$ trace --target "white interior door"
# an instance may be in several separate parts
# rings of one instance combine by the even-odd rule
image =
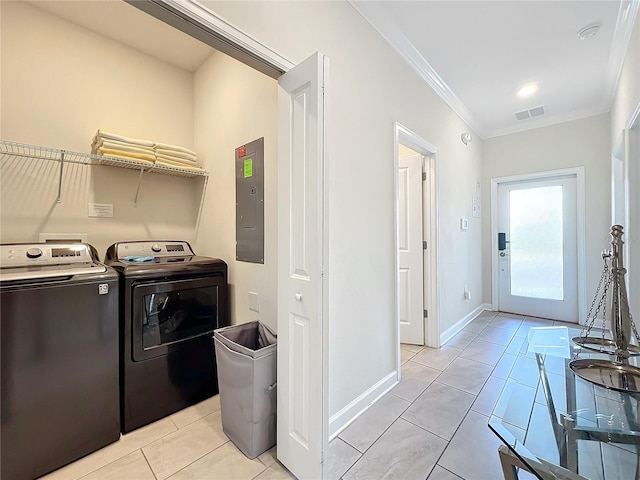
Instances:
[[[575,174],[561,177],[498,185],[498,196],[499,238],[495,239],[495,246],[499,251],[498,259],[499,285],[499,310],[508,312],[578,323],[577,252],[577,203]]]
[[[323,365],[326,360],[323,350],[323,252],[324,212],[324,73],[325,57],[318,52],[279,78],[278,105],[279,124],[278,163],[278,391],[277,445],[278,458],[298,479],[322,479],[323,429]]]
[[[404,343],[424,345],[423,261],[423,203],[422,186],[423,158],[418,153],[399,157],[398,175],[399,213],[398,226],[399,230],[398,234],[399,266],[398,277],[399,295],[400,341]]]

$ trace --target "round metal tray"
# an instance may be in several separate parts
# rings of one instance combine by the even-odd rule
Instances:
[[[640,368],[619,362],[597,359],[579,359],[570,362],[569,366],[573,370],[575,374],[587,381],[601,386],[608,389],[631,393],[640,393]]]
[[[586,349],[608,354],[614,355],[616,351],[616,345],[614,341],[610,339],[594,337],[588,337],[581,336],[577,337],[573,337],[571,341]],[[633,345],[629,345],[628,348],[630,355],[640,355],[640,347]]]

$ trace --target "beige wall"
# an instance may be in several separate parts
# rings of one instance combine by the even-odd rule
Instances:
[[[90,153],[91,137],[99,128],[131,136],[193,147],[193,74],[170,66],[149,56],[53,16],[23,2],[2,2],[1,47],[2,75],[0,87],[2,139]],[[2,162],[0,240],[4,242],[37,241],[39,232],[84,233],[102,256],[109,244],[122,240],[157,238],[194,240],[203,181],[154,174],[144,174],[137,206],[133,202],[139,177],[136,171],[121,168],[66,165],[64,173],[61,203],[56,203],[58,163],[16,158]],[[114,218],[88,218],[88,202],[114,204]]]
[[[276,269],[277,223],[276,213],[277,189],[277,82],[221,53],[216,53],[196,71],[194,80],[195,142],[196,149],[206,161],[205,168],[211,172],[206,193],[202,214],[203,219],[197,236],[196,247],[199,254],[222,257],[229,264],[229,277],[233,323],[240,323],[259,319],[275,329],[277,325],[276,317],[277,285]],[[265,179],[264,183],[265,237],[265,256],[264,265],[235,261],[235,148],[264,136]],[[248,295],[250,291],[259,294],[259,313],[248,309]]]
[[[596,288],[602,267],[600,252],[608,246],[610,225],[610,151],[609,114],[604,114],[578,120],[485,140],[483,146],[483,203],[488,206],[490,202],[490,180],[494,178],[555,170],[581,166],[585,166],[586,198],[586,294],[589,305]],[[491,250],[495,243],[491,238],[490,212],[486,209],[483,221],[483,274],[485,289],[485,302],[491,303]]]
[[[254,2],[201,1],[204,5],[292,62],[298,63],[318,50],[328,56],[330,63],[326,100],[326,153],[329,172],[327,180],[329,201],[329,411],[332,416],[347,408],[364,393],[394,371],[396,366],[394,272],[394,122],[399,122],[439,148],[437,159],[439,173],[440,307],[441,330],[446,330],[480,305],[482,297],[481,266],[481,221],[471,217],[472,198],[480,171],[481,142],[477,138],[466,147],[460,142],[460,134],[470,129],[411,69],[347,2],[312,1]],[[470,218],[470,228],[465,232],[460,230],[460,217]],[[464,285],[470,288],[472,300],[463,300]]]
[[[640,102],[640,14],[639,12],[626,54],[623,67],[613,102],[611,113],[611,138],[613,143],[612,150],[620,140],[622,129],[627,128],[631,115]]]
[[[640,14],[639,12],[629,46],[614,99],[611,114],[611,152],[616,151],[622,140],[622,129],[633,127],[629,133],[628,150],[625,154],[628,162],[629,208],[629,225],[624,225],[626,234],[624,238],[629,254],[628,276],[631,310],[637,317],[640,306],[640,179],[640,118],[636,119],[634,126],[630,125],[632,115],[640,109]]]

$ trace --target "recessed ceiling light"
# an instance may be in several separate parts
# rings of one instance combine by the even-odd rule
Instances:
[[[592,37],[596,35],[600,29],[599,25],[593,24],[595,25],[590,25],[585,27],[577,32],[577,36],[582,40]]]
[[[532,82],[524,85],[519,88],[517,92],[517,95],[522,98],[526,98],[531,96],[538,91],[539,86],[537,82]]]

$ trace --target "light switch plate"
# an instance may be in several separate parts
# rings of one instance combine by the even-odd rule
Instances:
[[[248,305],[250,310],[257,312],[259,312],[259,294],[255,292],[248,292]]]
[[[463,230],[467,230],[468,228],[468,219],[464,218],[461,218],[461,223],[460,221],[461,229]]]

